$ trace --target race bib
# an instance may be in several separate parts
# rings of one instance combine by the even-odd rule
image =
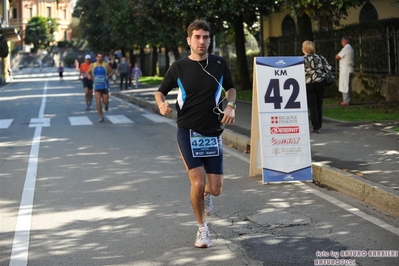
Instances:
[[[95,83],[97,84],[101,84],[105,83],[105,77],[103,76],[96,76],[95,79]]]
[[[204,136],[192,130],[190,130],[190,143],[193,156],[194,157],[206,157],[219,156],[219,144],[218,137],[214,137]]]

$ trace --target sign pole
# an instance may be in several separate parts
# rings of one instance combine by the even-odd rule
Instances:
[[[259,128],[258,95],[258,83],[256,82],[257,78],[256,63],[256,58],[254,58],[253,75],[253,83],[252,106],[251,124],[250,155],[250,168],[249,175],[251,176],[262,175],[259,152],[260,154],[260,139]]]

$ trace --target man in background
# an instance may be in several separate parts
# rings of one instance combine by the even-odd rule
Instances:
[[[354,51],[350,43],[350,39],[347,35],[341,38],[341,44],[343,47],[339,53],[335,57],[339,62],[339,90],[342,94],[343,100],[340,105],[343,106],[347,106],[351,104],[352,90],[353,81],[354,73]]]
[[[102,108],[102,101],[104,104],[104,110],[108,112],[109,96],[108,84],[108,80],[113,74],[113,70],[110,65],[103,62],[103,53],[98,53],[96,58],[96,62],[92,63],[90,67],[88,73],[93,79],[93,87],[95,91],[96,103],[97,110],[100,118],[98,122],[104,122],[104,118]]]
[[[91,63],[91,57],[88,53],[85,57],[85,61],[80,65],[80,74],[83,78],[82,81],[85,94],[86,108],[86,110],[91,110],[91,106],[93,95],[93,85],[92,78],[88,73]]]
[[[118,70],[120,77],[120,90],[124,89],[122,88],[124,82],[125,84],[125,90],[127,90],[128,84],[129,69],[129,65],[126,61],[126,58],[124,57],[122,57],[121,62],[118,66]]]

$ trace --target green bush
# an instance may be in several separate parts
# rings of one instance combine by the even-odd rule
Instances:
[[[72,66],[73,68],[75,57],[68,55],[64,57],[63,60],[63,65],[66,67],[70,67]]]

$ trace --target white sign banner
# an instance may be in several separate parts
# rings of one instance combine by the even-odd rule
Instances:
[[[272,182],[297,181],[312,181],[311,157],[306,89],[304,66],[304,61],[303,57],[261,57],[255,59],[258,94],[259,127],[261,143],[262,173],[264,183]]]

